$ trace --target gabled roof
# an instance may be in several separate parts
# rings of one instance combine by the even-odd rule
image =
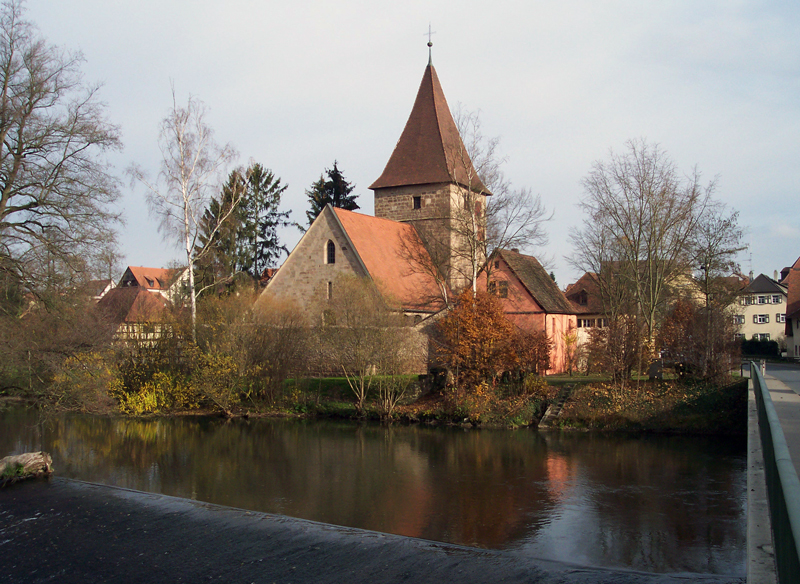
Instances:
[[[565,294],[568,300],[571,302],[576,313],[581,314],[599,314],[604,312],[597,274],[590,272],[586,272],[574,283],[567,286]],[[585,294],[586,300],[586,304],[581,304],[579,299],[582,294]]]
[[[564,294],[538,261],[533,257],[509,250],[499,249],[494,252],[500,256],[508,265],[520,281],[545,312],[552,314],[576,314],[575,310]]]
[[[120,281],[119,285],[121,288],[126,280],[132,286],[130,282],[135,281],[138,286],[152,290],[168,290],[183,269],[155,268],[136,266],[128,266]]]
[[[97,304],[97,308],[105,313],[106,317],[115,324],[130,323],[156,322],[161,320],[161,316],[169,304],[161,294],[151,292],[141,287],[124,287],[111,289]]]
[[[786,286],[763,274],[761,274],[753,280],[744,290],[745,292],[754,293],[772,293],[779,294],[777,293],[785,294],[787,291]]]
[[[429,63],[423,76],[413,108],[404,129],[382,174],[369,188],[373,190],[390,187],[427,184],[454,183],[484,194],[490,194],[478,176],[468,155],[450,111],[434,67]]]
[[[428,311],[439,310],[442,304],[440,291],[433,277],[421,269],[411,258],[412,254],[424,258],[428,254],[422,245],[413,226],[409,224],[361,214],[336,208],[334,212],[361,263],[382,292],[386,296],[399,302],[406,309],[416,309]]]

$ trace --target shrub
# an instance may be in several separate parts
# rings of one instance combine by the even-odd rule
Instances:
[[[459,297],[455,306],[437,325],[442,337],[439,353],[444,362],[457,376],[457,384],[468,391],[475,391],[483,384],[494,384],[498,375],[515,368],[517,362],[513,344],[515,333],[513,325],[506,317],[498,300],[495,296],[482,292],[473,295],[472,289],[468,289]]]

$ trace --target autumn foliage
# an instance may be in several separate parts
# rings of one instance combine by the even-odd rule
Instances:
[[[454,374],[461,388],[474,389],[486,384],[493,385],[502,374],[507,373],[523,376],[527,373],[543,374],[549,367],[551,340],[542,332],[525,332],[518,329],[508,320],[495,296],[482,292],[473,295],[472,290],[468,290],[459,297],[455,306],[438,324],[440,345],[438,351],[441,360]]]

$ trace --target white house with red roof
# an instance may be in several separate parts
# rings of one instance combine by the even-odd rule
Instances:
[[[117,288],[137,287],[159,294],[173,303],[178,303],[183,295],[185,285],[188,279],[188,271],[184,268],[154,268],[138,266],[128,266],[118,284]]]

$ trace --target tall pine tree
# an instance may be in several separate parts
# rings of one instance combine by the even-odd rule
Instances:
[[[228,180],[223,187],[219,198],[212,198],[200,222],[195,267],[198,294],[215,285],[222,289],[229,288],[240,270],[241,227],[243,223],[243,205],[246,192],[246,182],[240,171],[235,170],[230,173]],[[237,208],[230,212],[231,206],[238,203]]]
[[[324,174],[320,176],[319,180],[313,183],[306,193],[310,203],[310,209],[306,212],[309,226],[322,211],[327,204],[347,210],[356,210],[360,208],[355,201],[358,195],[351,194],[355,186],[348,182],[338,168],[337,161],[335,161],[332,169],[326,169]]]
[[[278,229],[292,224],[289,220],[290,211],[279,211],[281,197],[288,187],[281,184],[280,178],[276,178],[270,169],[266,169],[256,162],[247,170],[246,191],[243,208],[241,270],[258,279],[266,269],[275,266],[282,253],[289,253],[285,245],[280,243]]]
[[[234,170],[223,187],[220,197],[212,199],[202,218],[198,249],[206,248],[212,233],[213,237],[208,250],[198,262],[196,273],[201,282],[201,289],[216,286],[219,292],[232,287],[240,275],[248,274],[256,284],[266,268],[275,266],[282,253],[288,253],[287,247],[279,242],[278,228],[293,225],[289,220],[290,211],[279,211],[281,197],[287,188],[273,172],[254,162],[246,171]],[[234,201],[239,201],[238,206],[224,224],[220,224],[220,218],[225,217]]]

